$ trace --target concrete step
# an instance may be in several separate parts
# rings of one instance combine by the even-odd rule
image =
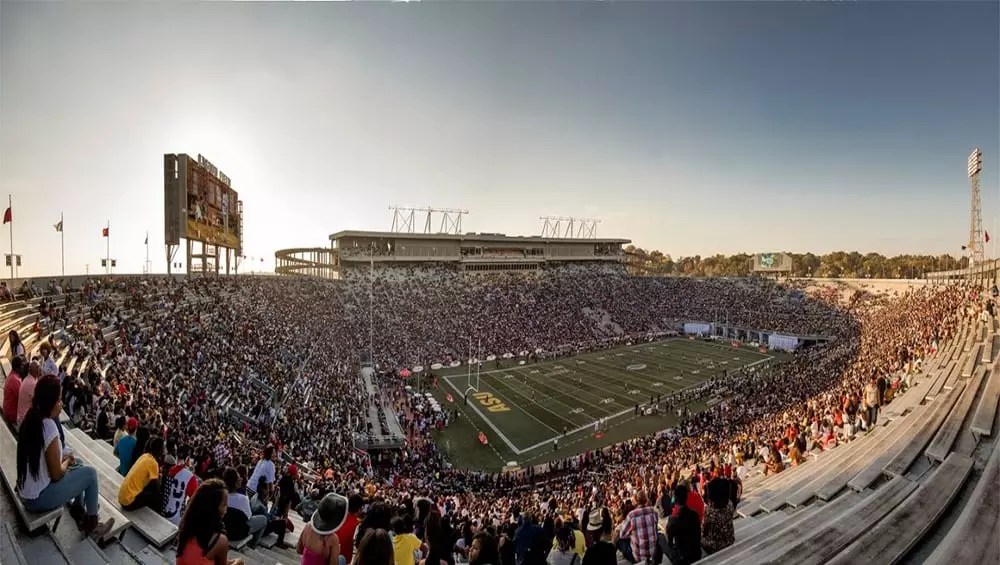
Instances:
[[[0,527],[0,563],[15,565],[28,565],[16,541],[16,539],[11,524],[6,521]]]

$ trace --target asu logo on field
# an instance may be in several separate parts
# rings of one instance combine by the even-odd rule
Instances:
[[[497,398],[488,392],[478,392],[471,395],[475,398],[485,407],[491,412],[507,412],[511,409],[505,405],[499,398]]]

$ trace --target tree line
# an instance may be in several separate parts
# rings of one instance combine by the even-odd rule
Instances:
[[[878,253],[867,253],[839,251],[821,255],[810,253],[787,253],[792,259],[792,277],[850,278],[923,278],[925,273],[964,268],[968,266],[968,258],[948,255],[900,255],[888,257]],[[667,276],[749,276],[752,272],[752,254],[716,255],[703,257],[699,255],[674,258],[657,250],[647,250],[630,245],[625,248],[630,272],[637,274]]]

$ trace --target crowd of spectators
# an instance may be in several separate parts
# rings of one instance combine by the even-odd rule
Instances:
[[[152,494],[182,475],[187,490],[187,475],[223,480],[204,484],[227,493],[256,540],[267,531],[284,535],[288,512],[298,509],[306,519],[325,504],[327,517],[338,511],[325,495],[339,492],[353,516],[367,508],[354,540],[340,539],[338,555],[376,554],[384,536],[397,563],[421,557],[453,564],[455,552],[474,563],[600,563],[619,554],[632,562],[666,559],[683,564],[732,543],[732,520],[743,478],[754,463],[775,474],[874,427],[881,406],[907,387],[919,364],[966,321],[992,312],[992,300],[961,286],[926,286],[895,296],[838,290],[809,293],[768,281],[633,277],[613,269],[571,266],[532,272],[475,274],[448,269],[399,267],[360,270],[339,281],[260,277],[95,279],[76,290],[61,286],[62,304],[39,306],[40,331],[58,346],[47,358],[69,351],[58,369],[65,409],[77,424],[114,443],[129,490],[122,503],[158,506]],[[743,328],[832,338],[829,344],[802,351],[784,364],[710,380],[689,394],[711,394],[723,399],[703,412],[685,412],[675,428],[516,473],[480,473],[451,468],[428,432],[456,415],[430,409],[403,393],[397,370],[466,359],[473,339],[482,355],[523,355],[569,348],[581,350],[670,331],[687,320],[720,321]],[[371,397],[358,374],[358,361],[368,350],[406,433],[406,446],[372,457],[355,447],[355,438],[366,431]],[[315,520],[310,548],[330,551]],[[141,457],[146,481],[129,480]],[[406,534],[414,534],[421,546],[413,548]]]

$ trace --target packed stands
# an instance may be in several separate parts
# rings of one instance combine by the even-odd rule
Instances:
[[[66,444],[99,473],[102,516],[115,517],[115,531],[94,543],[74,541],[66,510],[34,515],[19,508],[16,493],[0,500],[36,538],[9,531],[23,556],[61,562],[174,562],[177,527],[154,508],[126,510],[116,498],[123,481],[112,444],[120,433],[115,423],[133,417],[146,436],[166,439],[165,468],[187,468],[204,481],[234,467],[246,483],[269,445],[288,505],[275,504],[268,515],[295,528],[283,538],[272,532],[257,542],[230,540],[230,556],[261,565],[299,561],[294,546],[323,493],[359,495],[369,504],[365,520],[372,529],[390,529],[392,516],[411,516],[431,555],[468,557],[476,533],[489,554],[471,563],[533,563],[558,550],[560,526],[579,529],[596,553],[610,541],[613,558],[673,556],[696,545],[705,562],[848,562],[947,559],[955,555],[989,555],[992,537],[966,534],[972,508],[996,511],[996,491],[981,485],[997,473],[994,425],[1000,389],[993,359],[995,328],[992,298],[960,286],[924,286],[898,296],[839,290],[808,293],[768,281],[632,277],[615,270],[569,266],[528,273],[465,274],[450,269],[384,268],[356,273],[342,281],[243,277],[186,279],[129,277],[87,280],[81,286],[2,304],[0,328],[17,331],[28,359],[51,341],[62,385]],[[726,399],[681,421],[674,432],[641,437],[550,464],[547,472],[486,474],[451,468],[427,433],[441,415],[413,410],[392,373],[404,367],[465,360],[470,335],[481,336],[484,353],[584,349],[669,329],[686,320],[713,320],[720,310],[742,327],[834,337],[829,344],[805,350],[774,370],[725,381]],[[397,428],[390,403],[403,415],[404,448],[373,457],[356,447],[357,435]],[[638,537],[631,525],[655,516],[659,533],[682,531],[681,522],[700,503],[698,543],[679,536]],[[16,489],[15,437],[0,432],[0,467],[9,494]],[[361,379],[357,360],[368,347],[373,323],[376,380]],[[7,376],[16,342],[8,338],[2,349]],[[682,504],[670,499],[680,486],[693,491]]]

